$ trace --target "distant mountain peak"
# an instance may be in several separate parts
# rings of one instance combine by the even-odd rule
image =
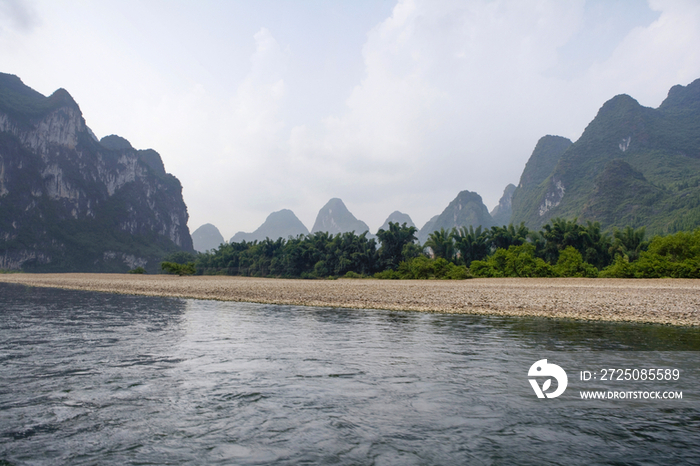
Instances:
[[[290,237],[295,237],[308,234],[308,230],[293,212],[288,209],[284,209],[269,214],[264,223],[252,233],[238,232],[229,240],[233,243],[239,243],[243,241],[261,241],[267,238],[274,240],[281,238],[286,239]]]
[[[600,222],[602,228],[646,227],[648,234],[664,234],[683,229],[693,229],[700,226],[700,208],[697,200],[700,168],[700,79],[685,86],[678,85],[671,88],[666,99],[657,109],[642,106],[631,96],[624,94],[618,95],[605,102],[576,142],[565,148],[561,146],[559,157],[549,157],[540,170],[526,183],[531,162],[543,159],[536,148],[522,175],[520,184],[513,197],[513,223],[524,222],[531,228],[539,228],[555,217]]]
[[[332,234],[350,232],[354,231],[358,235],[370,230],[367,224],[357,219],[347,208],[341,199],[337,198],[332,198],[320,209],[311,232],[315,233],[320,231]]]
[[[62,88],[59,88],[51,94],[48,98],[49,102],[51,102],[57,106],[71,106],[76,108],[80,108],[77,103],[68,91]]]
[[[424,243],[432,232],[442,229],[449,231],[453,228],[467,227],[471,226],[476,227],[480,226],[487,228],[494,226],[494,222],[485,205],[481,197],[478,193],[465,190],[460,192],[457,196],[444,210],[438,217],[430,220],[418,233],[417,237],[420,242]]]
[[[112,150],[129,150],[133,148],[129,141],[122,137],[115,135],[110,135],[102,138],[99,142],[106,148]]]
[[[379,229],[379,230],[383,229],[385,231],[389,229],[389,223],[395,223],[401,226],[405,223],[410,227],[415,227],[415,225],[411,218],[408,214],[403,213],[399,211],[393,211],[388,217]]]
[[[691,111],[700,109],[700,79],[697,79],[686,86],[680,85],[675,85],[670,89],[666,99],[662,103],[658,109],[665,112],[672,111]]]
[[[195,250],[203,253],[218,248],[221,244],[225,242],[223,237],[217,227],[212,224],[208,223],[201,226],[194,231],[191,236]]]

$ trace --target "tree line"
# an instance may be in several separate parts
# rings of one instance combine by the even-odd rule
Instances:
[[[390,223],[388,229],[379,230],[376,239],[350,232],[333,235],[326,232],[318,232],[293,238],[222,244],[217,249],[195,255],[182,252],[169,256],[163,264],[164,270],[178,274],[185,270],[172,264],[188,265],[186,273],[273,277],[302,278],[372,277],[387,279],[419,279],[436,278],[459,279],[474,277],[529,277],[700,278],[700,229],[647,239],[644,228],[634,229],[630,227],[605,233],[597,222],[581,223],[559,218],[552,220],[538,231],[531,230],[523,224],[486,228],[462,227],[432,232],[423,245],[417,244],[415,227]]]

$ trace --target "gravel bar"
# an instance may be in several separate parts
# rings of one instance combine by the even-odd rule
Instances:
[[[213,276],[134,275],[122,274],[0,274],[0,282],[23,284],[30,286],[140,295],[292,305],[475,314],[510,316],[530,316],[605,321],[620,321],[688,326],[700,326],[700,280],[670,279],[582,279],[560,278],[551,279],[523,278],[473,279],[460,281],[424,280],[386,280],[364,279],[308,280]]]

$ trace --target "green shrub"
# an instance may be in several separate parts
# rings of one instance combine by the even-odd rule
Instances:
[[[128,271],[128,273],[133,274],[147,274],[146,269],[140,266],[138,267],[137,267]]]
[[[636,278],[700,278],[700,228],[692,232],[679,232],[671,235],[654,237],[650,243],[647,251],[641,252],[639,260],[630,264]]]
[[[376,273],[372,276],[377,279],[400,279],[402,278],[398,271],[391,270],[389,270],[391,269]]]
[[[169,274],[176,274],[180,276],[189,275],[194,275],[196,271],[194,262],[190,262],[186,264],[180,264],[172,262],[161,262],[161,269]]]
[[[449,270],[447,272],[442,278],[453,280],[462,280],[472,278],[472,276],[468,268],[464,265],[460,265],[450,264]]]
[[[572,246],[569,246],[560,252],[558,261],[557,262],[553,269],[556,275],[563,277],[581,277],[594,278],[598,276],[598,270],[592,265],[583,261],[583,258],[580,252]]]
[[[386,271],[375,274],[375,278],[398,279],[466,279],[472,277],[468,269],[464,265],[459,266],[443,258],[431,259],[425,256],[420,256],[400,263],[397,272]]]
[[[629,262],[629,258],[625,255],[618,255],[613,263],[599,272],[599,277],[604,278],[635,278],[634,266]]]
[[[470,267],[471,274],[475,277],[549,277],[556,276],[556,273],[550,264],[546,263],[543,259],[535,256],[535,246],[529,243],[516,246],[510,246],[508,250],[502,249],[497,249],[495,253],[484,261],[473,261]]]

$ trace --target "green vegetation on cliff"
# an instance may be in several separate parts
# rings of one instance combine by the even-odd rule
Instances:
[[[40,272],[123,272],[140,267],[155,273],[163,256],[181,249],[192,250],[192,245],[187,225],[188,213],[182,197],[182,186],[176,177],[166,173],[160,155],[152,150],[136,150],[123,138],[109,135],[99,142],[86,125],[79,108],[67,91],[60,89],[48,98],[24,85],[18,77],[0,73],[0,268]]]
[[[599,222],[603,229],[609,231],[614,227],[645,227],[650,234],[663,234],[700,227],[700,79],[686,86],[674,86],[658,109],[645,108],[628,95],[618,95],[605,103],[577,141],[567,147],[559,146],[559,159],[540,149],[545,137],[532,154],[513,197],[513,222],[523,222],[530,228],[540,228],[554,218],[578,218],[584,221]]]

